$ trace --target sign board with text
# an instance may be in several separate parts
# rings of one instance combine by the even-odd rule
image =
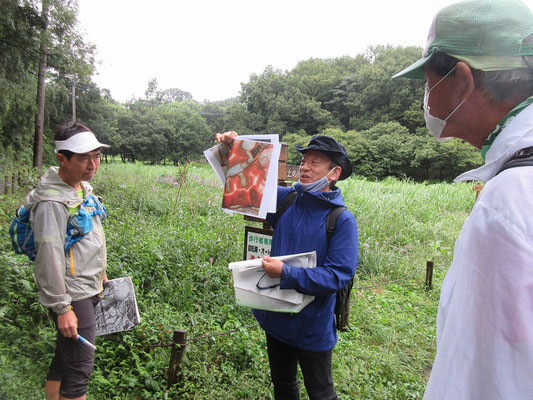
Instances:
[[[260,258],[270,254],[271,247],[272,241],[272,230],[265,229],[247,226],[245,226],[244,255],[243,259],[248,260]]]

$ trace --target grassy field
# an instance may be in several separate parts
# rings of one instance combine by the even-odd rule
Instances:
[[[103,165],[93,183],[96,193],[102,196],[109,212],[105,227],[108,246],[108,277],[131,276],[135,284],[142,323],[130,332],[97,338],[96,365],[89,388],[88,399],[271,399],[272,395],[264,336],[249,310],[235,305],[228,263],[242,258],[245,221],[241,216],[229,216],[221,211],[221,186],[207,165],[189,165],[185,184],[180,185],[178,167],[112,163]],[[339,334],[339,344],[334,348],[333,371],[335,383],[340,399],[421,399],[435,350],[435,323],[440,285],[453,254],[453,243],[474,202],[474,193],[468,184],[424,184],[389,179],[379,182],[353,178],[340,183],[347,205],[357,218],[359,226],[360,260],[351,302],[350,329]],[[4,273],[0,292],[0,399],[27,399],[44,398],[43,382],[54,344],[54,327],[45,310],[38,302],[32,266],[24,256],[16,256],[11,250],[8,234],[8,227],[15,209],[27,194],[21,190],[12,196],[0,198],[0,264]],[[170,356],[169,348],[148,346],[171,343],[174,329],[186,329],[189,340],[182,366],[180,383],[167,390],[165,374]],[[426,292],[424,285],[426,260],[435,261],[434,290]],[[236,332],[219,336],[203,337],[232,330]]]

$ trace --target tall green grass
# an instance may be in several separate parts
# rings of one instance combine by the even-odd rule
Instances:
[[[108,249],[108,277],[131,276],[135,284],[142,323],[134,330],[97,339],[96,365],[89,389],[88,399],[272,399],[264,336],[260,328],[244,328],[255,323],[250,311],[235,304],[228,263],[242,258],[245,223],[241,215],[230,216],[220,210],[222,185],[207,165],[188,165],[186,184],[180,184],[180,168],[137,164],[110,163],[103,165],[94,181],[95,192],[103,197],[109,213],[105,226]],[[453,243],[474,202],[474,194],[468,184],[423,184],[389,179],[379,182],[352,178],[339,183],[347,205],[357,218],[359,227],[360,263],[356,277],[356,288],[352,295],[349,330],[339,334],[339,343],[334,351],[334,380],[341,399],[417,399],[422,397],[435,346],[435,320],[440,284],[453,253]],[[38,301],[32,268],[23,256],[15,256],[10,249],[7,230],[11,215],[26,193],[20,191],[16,195],[0,198],[0,261],[5,275],[0,290],[0,399],[29,399],[42,396],[46,370],[52,354],[54,331],[52,323]],[[182,382],[167,391],[164,378],[170,355],[169,347],[147,347],[154,344],[170,343],[174,329],[185,329],[189,338],[237,329],[236,333],[189,341],[182,367]],[[424,288],[424,269],[426,260],[434,260],[438,267],[434,274],[435,290],[427,292]]]

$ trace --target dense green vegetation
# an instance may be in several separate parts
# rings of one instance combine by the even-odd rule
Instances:
[[[417,180],[449,180],[460,173],[481,163],[481,159],[475,150],[458,141],[445,144],[436,143],[425,127],[422,108],[423,82],[405,79],[392,80],[391,76],[420,57],[421,49],[416,47],[370,46],[364,54],[327,59],[304,59],[291,70],[281,71],[269,66],[261,73],[251,75],[237,97],[217,102],[197,102],[189,93],[178,88],[160,88],[156,78],[149,81],[143,98],[134,98],[124,103],[116,102],[108,89],[98,87],[91,79],[95,69],[93,55],[95,48],[79,35],[76,0],[3,0],[0,7],[0,169],[8,170],[30,165],[32,161],[37,104],[36,99],[40,57],[47,55],[44,119],[44,165],[53,161],[53,129],[57,124],[73,118],[72,105],[76,106],[75,118],[91,127],[102,141],[111,145],[109,154],[120,156],[123,161],[146,161],[165,164],[197,159],[209,144],[215,131],[234,130],[242,134],[277,134],[288,143],[307,142],[311,134],[330,133],[343,139],[343,143],[351,148],[351,155],[357,165],[357,173],[374,178],[389,176],[408,177]]]
[[[192,164],[188,169],[186,186],[179,186],[178,168],[170,166],[153,166],[118,162],[103,164],[92,185],[103,198],[110,214],[104,225],[108,244],[109,277],[131,276],[135,284],[142,322],[137,328],[129,332],[97,338],[96,368],[91,381],[88,399],[98,400],[121,399],[272,399],[264,336],[259,327],[246,328],[256,323],[249,310],[235,305],[228,263],[242,258],[244,222],[241,216],[231,217],[221,211],[221,185],[207,165]],[[347,204],[359,222],[360,261],[351,304],[350,329],[339,334],[339,342],[334,351],[333,373],[340,399],[421,399],[435,350],[435,323],[440,285],[452,255],[453,243],[474,202],[474,194],[469,184],[429,184],[388,178],[380,182],[354,177],[340,183]],[[0,290],[0,399],[10,400],[44,398],[43,382],[54,344],[54,325],[39,302],[31,265],[24,256],[16,256],[11,250],[7,229],[15,209],[27,192],[22,189],[13,195],[0,197],[0,263],[4,277]],[[174,329],[185,329],[190,339],[238,328],[236,333],[189,341],[183,364],[181,383],[167,390],[165,376],[170,354],[169,348],[146,346],[171,342]],[[435,260],[434,291],[424,290],[425,260]]]

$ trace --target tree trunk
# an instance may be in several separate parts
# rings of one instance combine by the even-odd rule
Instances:
[[[33,167],[37,169],[40,173],[42,167],[44,119],[45,99],[45,78],[47,66],[47,40],[46,35],[48,15],[48,0],[43,0],[42,5],[42,11],[43,27],[41,33],[40,52],[40,56],[38,77],[37,110],[34,139],[33,160]]]
[[[75,78],[72,78],[72,122],[76,122],[76,83]]]

